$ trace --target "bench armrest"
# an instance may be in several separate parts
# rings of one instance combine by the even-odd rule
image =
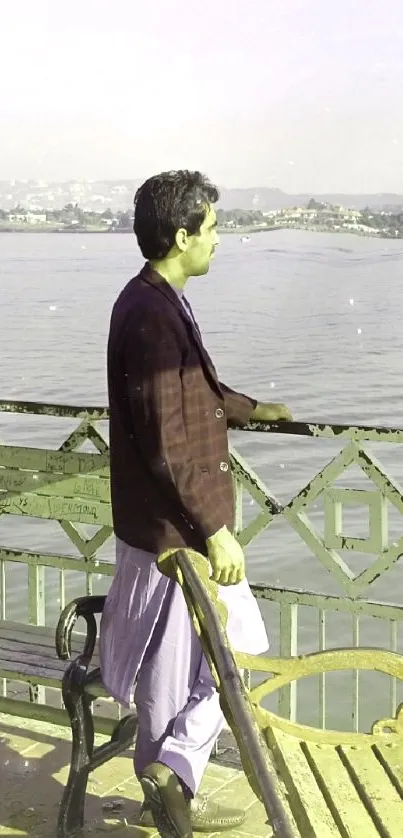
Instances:
[[[89,596],[79,597],[71,601],[64,609],[60,615],[56,629],[55,641],[57,656],[62,660],[69,660],[71,657],[71,638],[74,627],[79,617],[83,617],[86,622],[87,630],[82,657],[88,663],[90,662],[94,651],[97,634],[97,626],[94,614],[102,613],[106,599],[106,595],[93,595]]]

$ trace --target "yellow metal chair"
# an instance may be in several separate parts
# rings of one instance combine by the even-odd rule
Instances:
[[[227,617],[226,607],[218,598],[218,585],[209,579],[210,565],[204,557],[191,550],[170,550],[161,555],[158,561],[161,571],[177,580],[182,587],[191,616],[219,690],[222,709],[237,741],[245,774],[255,794],[264,804],[274,836],[286,838],[403,838],[403,704],[398,709],[396,718],[377,721],[369,734],[318,729],[291,722],[263,708],[260,703],[264,697],[295,680],[312,675],[339,670],[359,670],[378,671],[403,680],[403,657],[396,653],[380,649],[337,649],[291,658],[254,656],[235,652],[228,641],[225,628]],[[248,689],[240,673],[241,668],[268,673],[268,677],[256,687]]]

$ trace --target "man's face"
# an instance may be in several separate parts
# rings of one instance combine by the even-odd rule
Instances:
[[[214,255],[215,250],[219,243],[219,239],[216,228],[217,224],[216,213],[213,207],[209,207],[204,220],[201,226],[199,234],[187,237],[187,248],[182,254],[182,260],[189,276],[198,276],[206,274],[209,270],[210,262]]]

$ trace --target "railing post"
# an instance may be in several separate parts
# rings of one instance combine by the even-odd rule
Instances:
[[[390,681],[390,713],[392,718],[395,717],[397,710],[397,679],[391,676]],[[398,638],[397,623],[395,620],[391,620],[389,626],[390,624],[390,649],[394,652],[398,652]]]
[[[243,487],[241,483],[233,476],[233,493],[234,497],[235,519],[234,530],[235,536],[239,536],[240,532],[242,531],[243,521]]]
[[[0,559],[0,619],[5,621],[6,617],[6,561]]]
[[[5,621],[6,617],[6,561],[0,559],[0,619]],[[6,698],[7,692],[7,681],[4,677],[1,681],[1,690],[0,695]]]
[[[280,603],[280,657],[289,657],[297,655],[298,618],[298,604]],[[292,721],[296,721],[297,691],[297,683],[293,682],[280,689],[278,711],[280,715]]]
[[[326,714],[327,710],[326,699],[326,674],[322,672],[319,676],[319,725],[321,729],[326,729]],[[327,614],[323,609],[319,609],[319,651],[324,651],[326,648],[326,624]]]
[[[360,698],[359,690],[360,684],[360,674],[358,669],[352,671],[353,673],[352,718],[354,732],[358,732],[359,728]],[[353,628],[352,635],[353,645],[354,648],[359,648],[360,642],[360,617],[356,614],[352,614]]]
[[[45,567],[39,565],[31,564],[28,568],[28,618],[30,624],[39,625],[45,625]],[[31,684],[29,686],[30,701],[36,703],[40,702],[45,703],[45,687]]]

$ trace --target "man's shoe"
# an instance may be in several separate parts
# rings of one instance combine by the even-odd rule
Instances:
[[[232,829],[241,825],[244,821],[246,816],[244,811],[223,806],[209,799],[204,795],[198,795],[193,799],[186,803],[190,817],[191,828],[196,832],[204,832],[208,833],[222,831]],[[149,799],[146,797],[141,810],[139,825],[152,828],[155,824]]]
[[[151,826],[156,826],[159,831],[161,838],[193,838],[192,828],[189,807],[184,796],[183,789],[177,776],[170,768],[162,763],[154,762],[147,766],[141,774],[140,781],[152,818]],[[143,820],[140,825],[146,825]]]

